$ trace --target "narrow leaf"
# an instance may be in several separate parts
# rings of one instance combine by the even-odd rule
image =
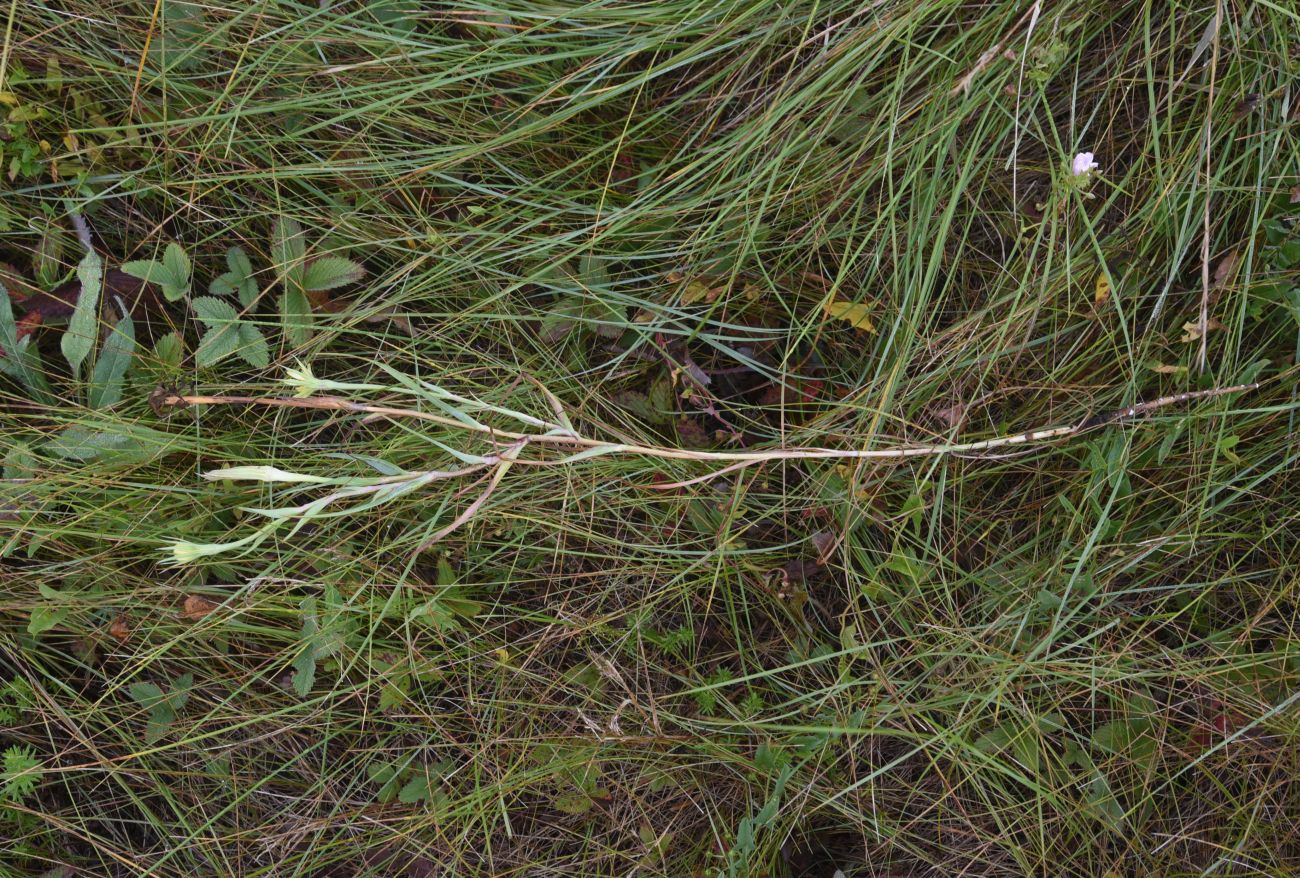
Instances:
[[[282,279],[284,290],[281,300],[281,312],[283,328],[291,343],[296,346],[303,346],[311,339],[312,329],[310,305],[303,282],[305,247],[302,228],[295,220],[281,217],[277,219],[273,229],[272,256],[276,273]]]
[[[74,376],[79,375],[80,366],[93,348],[98,320],[98,307],[103,275],[103,265],[99,256],[92,251],[88,251],[78,266],[77,272],[81,285],[81,290],[73,313],[61,339],[61,350],[71,369]]]
[[[17,328],[8,292],[4,285],[0,283],[0,364],[4,367],[2,371],[21,381],[33,394],[37,401],[53,405],[54,399],[40,366],[39,354],[30,344],[30,336],[20,342],[17,335]]]
[[[309,301],[304,290],[299,285],[285,290],[281,297],[281,315],[282,327],[287,337],[294,346],[301,347],[311,339],[313,323]]]
[[[134,353],[136,345],[133,322],[129,312],[125,312],[105,341],[95,365],[87,395],[88,404],[93,408],[106,408],[115,404],[122,398],[123,382]]]

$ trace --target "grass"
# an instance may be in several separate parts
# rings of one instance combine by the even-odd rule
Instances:
[[[14,298],[70,280],[82,253],[71,214],[84,215],[110,270],[182,244],[195,266],[189,297],[142,299],[132,314],[138,346],[117,404],[94,407],[60,357],[59,326],[34,331],[49,396],[0,375],[0,444],[5,454],[0,559],[0,875],[16,875],[910,875],[1295,875],[1300,866],[1297,402],[1294,366],[1300,342],[1298,13],[1287,3],[654,2],[448,4],[37,0],[7,6],[0,79],[5,125],[0,271]],[[201,479],[222,466],[270,466],[332,480],[376,476],[365,457],[408,471],[446,470],[495,446],[446,422],[258,405],[205,405],[155,412],[151,392],[289,396],[279,379],[302,362],[352,400],[455,417],[402,378],[441,384],[493,430],[520,430],[517,412],[614,443],[727,452],[813,446],[852,450],[968,442],[1063,424],[1167,395],[1259,381],[1258,391],[1201,398],[1041,444],[897,460],[773,460],[672,489],[712,471],[698,460],[614,453],[566,463],[532,445],[514,466],[426,484],[366,510],[341,505],[238,551],[169,564],[169,547],[247,538],[262,520],[246,511],[318,499],[322,487]],[[269,341],[266,367],[230,356],[200,367],[201,298],[233,245],[250,255],[256,289],[237,319]],[[313,297],[310,316],[280,301],[293,261],[272,238],[297,221],[309,252],[362,262],[366,279]],[[863,305],[871,330],[827,314],[834,302]],[[483,495],[491,471],[500,484],[462,525],[430,543]],[[1093,151],[1100,172],[1075,179],[1070,159]],[[102,322],[121,313],[106,292]]]

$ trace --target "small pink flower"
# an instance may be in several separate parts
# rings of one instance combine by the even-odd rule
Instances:
[[[1086,176],[1099,167],[1098,163],[1094,161],[1094,153],[1090,152],[1080,152],[1074,158],[1071,167],[1072,172],[1074,176]]]

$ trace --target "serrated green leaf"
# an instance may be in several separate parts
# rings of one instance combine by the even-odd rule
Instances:
[[[314,597],[308,596],[299,604],[302,615],[302,623],[300,631],[300,641],[302,648],[292,665],[294,669],[293,684],[295,692],[301,697],[306,697],[314,683],[316,668],[317,650],[316,643],[319,633],[319,623],[317,613],[317,603]]]
[[[193,673],[187,672],[180,675],[174,680],[166,698],[169,705],[174,711],[179,712],[187,704],[194,681]]]
[[[253,303],[258,291],[251,263],[246,252],[241,247],[232,247],[226,253],[225,258],[229,271],[220,275],[212,281],[209,291],[215,295],[237,295],[242,307],[247,308]]]
[[[1087,800],[1097,818],[1117,831],[1122,830],[1124,826],[1125,809],[1113,792],[1104,774],[1099,770],[1095,770],[1087,791]]]
[[[153,356],[160,364],[174,368],[180,368],[184,355],[184,347],[183,342],[178,334],[174,332],[170,332],[159,338],[155,343],[153,350]]]
[[[606,338],[616,339],[620,337],[624,331],[626,322],[626,309],[622,306],[616,305],[598,297],[594,297],[586,301],[583,310],[583,317],[590,322],[592,329],[599,335]]]
[[[145,744],[153,744],[165,737],[175,717],[157,713],[152,713],[146,723]]]
[[[238,313],[230,303],[222,299],[210,296],[196,298],[191,305],[196,317],[210,328],[214,328],[227,325],[237,320]]]
[[[163,259],[163,264],[172,278],[172,284],[183,289],[183,292],[175,298],[181,297],[189,292],[191,283],[192,268],[190,260],[184,249],[177,242],[170,242],[164,250]]]
[[[239,324],[239,344],[238,355],[255,368],[265,369],[269,366],[270,360],[269,348],[265,338],[258,327],[246,322]]]
[[[19,441],[14,443],[5,454],[3,460],[3,478],[8,480],[30,478],[36,475],[40,466],[40,461],[31,448],[29,444]]]
[[[298,696],[304,698],[309,694],[314,684],[316,668],[316,661],[314,648],[307,644],[293,662],[294,673],[293,678],[293,688]]]
[[[133,700],[145,708],[150,709],[164,701],[165,696],[161,689],[156,684],[149,682],[138,682],[131,685],[128,689],[128,693]]]
[[[578,317],[582,315],[584,308],[584,301],[582,297],[574,295],[569,295],[556,300],[543,320],[539,332],[539,336],[543,342],[553,343],[560,341],[572,330]]]
[[[133,322],[129,313],[124,313],[105,341],[95,365],[87,392],[87,401],[91,408],[107,408],[121,400],[124,379],[133,357],[136,345]]]
[[[167,302],[174,302],[184,297],[189,291],[189,278],[175,275],[169,267],[162,262],[155,260],[137,260],[125,263],[120,267],[123,272],[146,282],[155,283],[159,285]]]
[[[398,769],[396,765],[389,763],[372,763],[367,768],[367,775],[368,779],[374,782],[383,784],[392,780],[398,773]]]
[[[409,697],[409,691],[411,683],[409,675],[403,674],[387,680],[381,689],[379,700],[379,710],[387,711],[406,702]]]
[[[81,290],[73,313],[61,339],[61,350],[71,369],[74,377],[80,374],[80,367],[92,349],[97,335],[98,315],[98,305],[102,286],[103,266],[100,256],[89,250],[79,264],[77,272],[81,285]]]
[[[574,791],[556,795],[552,801],[553,806],[561,812],[572,815],[581,815],[590,811],[594,804],[593,799],[583,791]]]
[[[33,635],[38,635],[55,627],[64,621],[71,611],[65,607],[40,606],[35,608],[31,611],[27,631]]]
[[[305,242],[301,225],[293,218],[279,217],[274,223],[272,237],[272,257],[277,275],[286,276],[295,271],[300,272],[305,255]]]
[[[648,406],[651,411],[651,417],[647,419],[656,424],[665,424],[671,421],[675,414],[676,402],[671,383],[665,376],[655,380],[651,385],[647,395]]]
[[[413,804],[428,798],[430,794],[430,784],[429,779],[422,771],[416,771],[401,788],[397,795],[398,801],[407,804]]]
[[[304,289],[310,292],[320,292],[357,282],[365,276],[365,268],[358,263],[345,258],[333,256],[324,256],[312,260],[307,264],[302,274],[301,283]]]
[[[313,333],[313,321],[309,300],[301,287],[287,288],[281,296],[281,318],[283,332],[294,346],[303,346],[309,341]]]
[[[579,261],[579,279],[582,285],[589,290],[601,289],[609,285],[609,275],[606,262],[590,253],[585,253]]]
[[[201,339],[195,354],[195,364],[202,369],[214,365],[237,351],[240,345],[240,336],[236,323],[209,329]]]
[[[146,461],[160,454],[172,438],[166,434],[139,426],[127,428],[124,424],[120,432],[100,431],[78,426],[68,427],[44,445],[44,449],[65,460],[88,461],[92,460],[111,465],[122,465]]]

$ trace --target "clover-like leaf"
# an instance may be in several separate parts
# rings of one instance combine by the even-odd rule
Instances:
[[[247,309],[256,297],[258,290],[250,259],[245,251],[239,247],[233,247],[227,250],[225,257],[229,270],[213,279],[208,290],[214,295],[236,295],[241,305]]]

